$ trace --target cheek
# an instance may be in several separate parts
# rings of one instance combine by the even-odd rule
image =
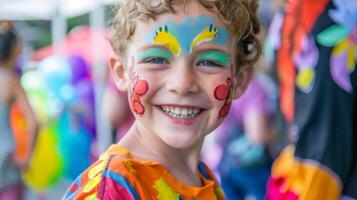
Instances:
[[[145,109],[144,106],[141,101],[141,97],[145,95],[148,92],[149,88],[148,82],[145,80],[139,80],[135,83],[133,83],[134,85],[132,94],[130,98],[132,108],[135,113],[139,115],[143,115],[145,113]]]
[[[219,118],[223,118],[227,116],[229,112],[231,106],[231,102],[232,90],[233,86],[232,82],[230,78],[227,78],[225,82],[218,85],[214,87],[214,92],[213,92],[215,100],[219,101],[220,103],[220,110],[218,116]]]
[[[145,108],[142,102],[142,97],[147,93],[149,89],[149,85],[147,81],[141,78],[141,76],[136,73],[135,70],[132,70],[130,74],[130,83],[131,87],[129,93],[129,98],[130,96],[129,102],[130,100],[130,106],[132,110],[135,114],[142,115],[145,113]],[[132,65],[132,69],[134,68]]]

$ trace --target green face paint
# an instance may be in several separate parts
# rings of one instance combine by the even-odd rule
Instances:
[[[216,63],[225,67],[226,68],[230,67],[229,66],[229,62],[230,60],[228,55],[227,54],[220,51],[213,50],[209,50],[199,54],[197,57],[198,60],[207,60]]]
[[[162,58],[167,60],[171,60],[173,58],[173,54],[169,51],[161,48],[156,47],[152,47],[144,50],[139,51],[137,55],[139,60],[139,61],[143,61],[147,60],[151,58]]]

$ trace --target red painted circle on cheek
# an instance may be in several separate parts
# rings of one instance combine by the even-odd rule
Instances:
[[[138,101],[133,100],[135,101],[133,101],[133,106],[134,112],[136,112],[138,114],[143,114],[145,110],[143,105]]]
[[[140,95],[140,96],[145,94],[148,90],[148,85],[147,81],[143,80],[139,80],[136,84],[134,88],[134,92],[139,95]]]
[[[227,116],[229,112],[231,107],[231,103],[227,104],[225,104],[221,109],[219,115],[221,117],[226,117]]]
[[[226,99],[227,99],[229,91],[229,89],[227,85],[222,85],[224,84],[217,86],[214,92],[214,95],[216,99],[222,101]]]

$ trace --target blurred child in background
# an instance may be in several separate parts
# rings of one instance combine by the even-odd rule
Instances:
[[[37,122],[33,111],[30,105],[26,95],[20,83],[19,77],[15,73],[14,69],[17,58],[21,51],[22,45],[19,37],[9,22],[2,22],[0,25],[0,199],[13,200],[11,199],[18,200],[23,198],[23,191],[20,174],[20,170],[26,170],[27,166],[28,166],[32,150],[30,150],[24,159],[19,160],[14,156],[15,148],[15,144],[11,128],[10,127],[10,118],[9,111],[12,105],[16,103],[20,106],[24,113],[26,118],[30,144],[33,144],[35,140],[37,132]],[[31,145],[32,148],[35,145]]]

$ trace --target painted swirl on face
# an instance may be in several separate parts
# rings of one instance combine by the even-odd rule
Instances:
[[[234,73],[234,67],[232,64],[231,67],[232,77],[227,78],[226,80],[226,84],[222,84],[217,86],[214,91],[214,96],[217,100],[221,101],[225,101],[222,107],[219,112],[219,117],[222,118],[226,117],[228,114],[230,110],[233,98],[233,96],[235,88],[235,84],[232,82]]]
[[[131,64],[129,70],[129,74],[131,83],[131,87],[129,91],[130,101],[130,105],[132,109],[135,113],[139,115],[143,115],[145,111],[145,108],[142,104],[140,100],[141,97],[146,94],[149,88],[148,84],[146,80],[141,80],[139,79],[139,75],[137,75],[134,69],[134,58],[132,55],[131,60]]]

